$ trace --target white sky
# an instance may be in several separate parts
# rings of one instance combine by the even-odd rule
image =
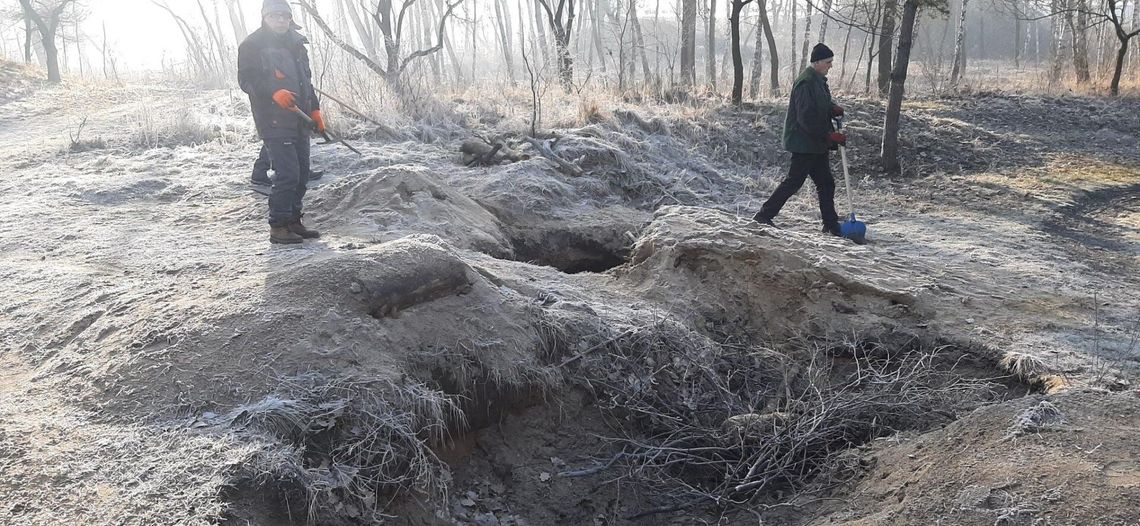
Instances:
[[[159,69],[164,55],[170,60],[181,61],[185,54],[185,43],[177,25],[167,13],[147,0],[86,0],[90,16],[84,27],[87,34],[97,39],[102,37],[102,23],[105,21],[111,46],[119,56],[122,69]],[[198,24],[200,18],[195,0],[168,0],[167,4],[178,11],[192,24]],[[263,0],[241,0],[250,31],[257,27],[256,16]],[[209,10],[211,0],[204,0],[205,4]],[[222,6],[222,17],[227,15]],[[223,17],[223,24],[229,20]],[[228,25],[223,30],[229,31]]]

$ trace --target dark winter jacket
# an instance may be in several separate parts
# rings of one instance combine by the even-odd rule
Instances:
[[[826,77],[809,67],[796,78],[793,86],[783,132],[783,142],[786,150],[793,153],[803,153],[826,154],[831,146],[828,136],[834,130],[831,118],[832,110],[835,105],[832,100]]]
[[[308,54],[305,48],[306,38],[292,29],[280,36],[263,26],[244,40],[238,48],[238,78],[241,89],[249,95],[254,119],[259,135],[264,139],[307,137],[308,132],[302,121],[296,114],[277,105],[272,97],[277,90],[286,89],[296,94],[296,106],[307,114],[320,107],[312,83],[312,75]]]

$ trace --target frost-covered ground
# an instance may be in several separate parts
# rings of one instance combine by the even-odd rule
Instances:
[[[783,115],[780,100],[741,109],[660,105],[604,107],[566,125],[554,150],[586,173],[569,175],[541,156],[493,167],[462,167],[458,145],[472,134],[510,137],[518,123],[485,107],[459,104],[452,124],[438,131],[406,127],[383,135],[341,116],[340,127],[365,155],[359,157],[335,145],[316,146],[313,163],[328,174],[310,189],[307,223],[324,231],[323,239],[294,248],[269,245],[264,200],[246,184],[257,149],[244,96],[235,91],[196,91],[157,86],[42,88],[0,106],[0,342],[0,523],[206,523],[226,514],[232,487],[288,455],[257,437],[210,433],[226,414],[240,421],[242,405],[276,395],[280,378],[349,372],[368,382],[390,382],[400,394],[417,369],[435,371],[459,348],[479,374],[522,389],[553,386],[530,345],[543,339],[527,318],[541,306],[620,325],[620,320],[660,311],[710,327],[738,323],[747,330],[887,331],[901,329],[1020,355],[1054,389],[1094,388],[1135,393],[1140,349],[1140,116],[1124,109],[1135,102],[994,95],[912,102],[907,108],[908,179],[885,179],[871,169],[882,106],[856,99],[848,104],[858,211],[872,231],[872,244],[860,247],[819,235],[810,187],[793,199],[774,232],[748,221],[784,170],[776,136]],[[706,270],[699,280],[682,279],[653,258],[667,247],[698,256],[673,266]],[[1135,456],[1113,466],[1113,483],[1135,479]],[[602,271],[624,261],[639,240],[634,263],[607,273],[565,274],[553,268]],[[500,516],[540,523],[544,514],[517,508]],[[722,283],[729,275],[758,280],[752,283]],[[550,458],[548,448],[521,449]],[[1134,414],[1120,425],[1137,429]]]

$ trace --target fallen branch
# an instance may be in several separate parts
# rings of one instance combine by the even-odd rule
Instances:
[[[584,173],[582,169],[562,158],[553,152],[552,148],[544,142],[534,138],[528,137],[523,138],[534,147],[539,154],[558,165],[559,168],[573,176],[580,176]]]
[[[615,337],[600,343],[594,346],[580,352],[568,358],[561,363],[558,367],[563,367],[585,356],[590,353],[635,333],[638,328],[632,328],[627,330]]]

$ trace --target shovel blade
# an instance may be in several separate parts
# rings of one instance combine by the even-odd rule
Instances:
[[[857,220],[854,214],[851,214],[848,220],[844,222],[840,225],[840,232],[843,237],[851,240],[858,244],[865,244],[867,229],[865,224]]]

